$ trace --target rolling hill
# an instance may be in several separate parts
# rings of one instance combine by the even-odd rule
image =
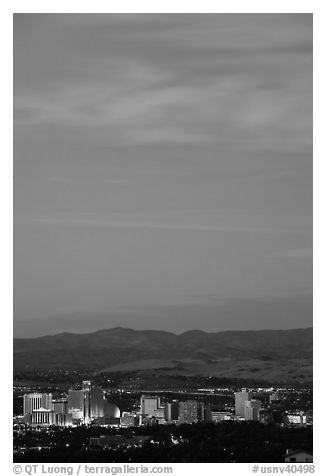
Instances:
[[[177,335],[170,332],[151,330],[142,331],[118,327],[86,334],[65,333],[26,339],[14,339],[14,370],[33,369],[84,369],[122,371],[145,368],[165,368],[170,372],[174,369],[184,369],[185,373],[192,372],[216,375],[237,375],[243,371],[256,372],[257,376],[268,373],[275,374],[275,378],[286,375],[294,378],[300,372],[303,379],[312,379],[312,363],[313,335],[312,328],[283,330],[239,331],[229,331],[210,333],[194,330]]]

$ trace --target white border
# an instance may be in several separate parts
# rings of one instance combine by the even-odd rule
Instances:
[[[12,242],[12,140],[12,12],[74,12],[93,13],[97,12],[114,13],[181,12],[190,13],[225,12],[252,13],[308,12],[314,14],[314,417],[314,460],[316,467],[316,474],[325,474],[326,465],[324,456],[323,424],[326,398],[324,362],[325,318],[324,307],[325,259],[325,172],[324,131],[325,89],[326,85],[325,70],[325,32],[326,26],[325,9],[322,2],[292,1],[275,1],[271,2],[251,1],[214,2],[201,0],[200,2],[144,1],[130,2],[107,2],[95,0],[91,2],[79,1],[70,2],[61,0],[43,2],[39,0],[5,2],[1,7],[0,27],[2,60],[1,88],[2,96],[1,108],[3,148],[2,167],[1,206],[2,228],[1,232],[3,261],[1,277],[1,286],[3,301],[1,354],[3,387],[0,393],[2,430],[1,434],[3,455],[6,455],[2,474],[12,474],[12,324],[13,280],[12,257],[13,249]],[[208,464],[200,465],[177,465],[174,474],[194,474],[202,470],[209,474],[242,474],[251,473],[251,465]]]

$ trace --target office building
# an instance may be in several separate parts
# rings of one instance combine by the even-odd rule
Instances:
[[[197,401],[193,401],[189,400],[190,401],[184,401],[179,403],[179,417],[178,419],[179,423],[194,423],[198,421],[198,406]]]
[[[209,422],[207,421],[212,421],[211,416],[211,410],[209,406],[205,405],[202,403],[198,403],[197,408],[197,417],[198,421],[204,421]]]
[[[251,420],[258,421],[259,419],[259,415],[261,407],[261,402],[258,400],[252,399],[250,400],[245,402],[244,416],[245,420]]]
[[[197,406],[197,420],[200,421],[205,422],[212,421],[211,416],[211,408],[203,403],[199,403],[198,401]]]
[[[179,401],[175,400],[171,401],[173,402],[165,403],[164,410],[164,417],[166,422],[175,422],[178,420],[179,414]]]
[[[156,396],[153,397],[151,396],[142,395],[140,401],[140,411],[142,415],[151,417],[155,415],[155,411],[161,408],[160,399],[160,397]]]
[[[246,402],[250,401],[252,397],[251,393],[246,390],[247,389],[242,389],[242,391],[240,392],[235,392],[235,414],[244,418],[245,416],[245,408]]]
[[[171,403],[166,403],[164,407],[164,417],[165,421],[169,423],[170,422],[172,421],[172,414],[171,407]]]
[[[179,417],[179,401],[175,400],[172,400],[171,405],[171,420],[173,421],[177,421]]]

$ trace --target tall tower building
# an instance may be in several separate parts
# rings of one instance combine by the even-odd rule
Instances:
[[[167,422],[171,422],[172,420],[172,404],[170,403],[165,403],[164,409],[164,413],[165,421]]]
[[[177,421],[179,417],[179,401],[175,400],[172,400],[171,405],[171,420],[173,421]]]
[[[83,405],[83,423],[85,424],[89,424],[91,420],[91,390],[92,386],[91,385],[91,381],[83,381],[82,385]]]
[[[78,420],[82,420],[83,418],[83,392],[84,391],[80,390],[69,389],[68,394],[68,413],[72,415],[72,418]]]
[[[103,390],[99,387],[92,387],[90,393],[90,414],[91,418],[96,418],[103,417],[104,415],[104,407],[105,403],[104,394]]]
[[[245,416],[245,408],[246,402],[250,401],[252,396],[251,393],[247,391],[248,390],[243,388],[241,392],[235,392],[235,414],[244,418]]]

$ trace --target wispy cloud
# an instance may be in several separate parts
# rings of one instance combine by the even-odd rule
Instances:
[[[287,233],[304,234],[308,233],[304,229],[282,228],[272,228],[265,226],[251,226],[220,224],[213,223],[179,222],[150,220],[145,220],[136,216],[134,218],[120,213],[116,213],[111,216],[96,216],[92,217],[90,214],[75,216],[45,217],[15,217],[14,223],[19,224],[47,224],[67,226],[72,227],[76,226],[87,227],[94,227],[130,229],[157,230],[186,231],[211,232],[259,233],[271,233],[282,234]]]
[[[311,51],[310,17],[297,17],[296,21],[275,16],[271,25],[268,16],[229,17],[221,15],[196,17],[154,16],[148,15],[115,17],[108,15],[101,19],[85,21],[81,18],[65,18],[60,30],[64,40],[58,41],[59,61],[68,79],[62,83],[48,61],[37,65],[41,76],[48,79],[49,87],[39,88],[35,85],[20,85],[18,70],[15,91],[15,121],[17,125],[58,124],[73,128],[104,129],[110,140],[117,144],[179,143],[184,144],[215,142],[219,144],[241,143],[241,147],[275,147],[291,149],[310,145],[311,99],[306,93],[311,81],[308,68],[304,68],[304,61],[308,64]],[[71,43],[75,28],[84,32],[86,38],[92,32],[92,43],[84,42],[78,49]],[[62,45],[70,45],[77,56],[73,64]],[[51,19],[43,18],[44,23],[57,34]]]

